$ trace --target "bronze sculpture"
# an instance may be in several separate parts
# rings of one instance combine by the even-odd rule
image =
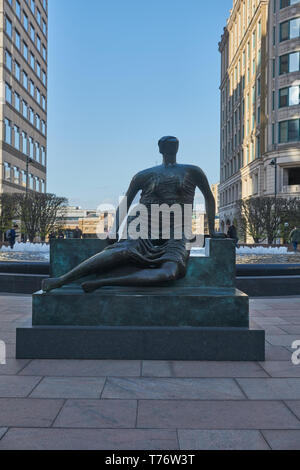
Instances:
[[[210,236],[214,238],[224,237],[223,234],[215,233],[215,201],[207,179],[202,170],[198,166],[177,164],[176,157],[179,147],[179,142],[177,138],[168,136],[159,140],[159,152],[164,156],[162,165],[139,172],[132,180],[126,195],[127,199],[127,214],[136,195],[141,191],[140,203],[148,209],[148,234],[147,238],[112,240],[113,244],[59,278],[47,279],[43,281],[43,290],[47,292],[92,274],[103,274],[122,266],[134,266],[139,269],[134,272],[127,272],[121,275],[116,275],[85,282],[81,285],[85,292],[91,292],[103,286],[146,286],[159,285],[164,282],[178,279],[185,276],[189,255],[186,245],[187,241],[183,228],[183,218],[181,222],[181,234],[179,238],[174,236],[174,219],[171,223],[171,235],[167,240],[163,236],[160,225],[156,239],[151,238],[150,222],[152,207],[166,205],[170,208],[175,204],[181,207],[193,205],[196,187],[203,193],[205,200]],[[116,216],[116,235],[120,235],[119,230],[123,220],[118,209]]]

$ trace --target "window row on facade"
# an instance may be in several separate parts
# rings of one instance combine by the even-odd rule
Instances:
[[[11,87],[6,83],[6,102],[10,104],[20,113],[21,113],[24,118],[29,121],[32,126],[33,126],[46,137],[46,124],[44,120],[40,118],[40,115],[34,112],[34,110],[29,106],[25,100],[21,99],[18,93],[12,91]]]
[[[14,77],[32,97],[45,112],[47,107],[46,104],[46,97],[35,84],[33,80],[28,78],[28,73],[23,69],[21,72],[21,67],[17,61],[13,61],[11,56],[9,52],[5,50],[5,60],[6,66],[11,73],[12,73]]]
[[[46,84],[47,78],[46,72],[42,67],[39,61],[37,60],[32,52],[29,54],[27,45],[23,40],[21,49],[21,41],[20,44],[18,39],[18,42],[19,46],[17,46],[20,51],[32,70],[42,82],[46,88]],[[8,50],[6,50],[5,53],[5,65],[10,64],[12,60],[12,56]]]
[[[5,117],[4,124],[4,141],[25,155],[39,163],[44,166],[46,166],[46,151],[45,147],[38,142],[34,140],[31,136],[28,136],[26,132],[21,130],[17,125],[13,125],[9,119]]]
[[[20,22],[23,26],[26,31],[29,32],[29,24],[28,15],[25,9],[21,7],[21,2],[18,0],[7,0]],[[35,18],[41,30],[46,37],[47,35],[47,24],[45,20],[42,15],[41,11],[37,5],[35,0],[24,0],[27,4],[28,8],[30,8],[32,14]],[[43,1],[41,3],[46,13],[47,10],[47,1]]]
[[[40,192],[45,194],[45,180],[36,176],[31,173],[27,174],[25,170],[21,170],[16,166],[11,166],[11,164],[7,162],[4,162],[3,167],[3,177],[4,181],[15,184],[24,188],[25,189],[26,187],[31,190]],[[28,178],[28,186],[27,183],[27,176]]]

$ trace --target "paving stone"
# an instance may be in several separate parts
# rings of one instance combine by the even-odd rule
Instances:
[[[300,429],[300,422],[286,406],[282,402],[274,401],[192,401],[185,400],[178,401],[170,401],[162,400],[158,401],[150,400],[139,400],[138,419],[137,424],[139,428],[153,428],[172,429],[176,428],[191,429],[249,429]]]
[[[134,428],[136,419],[137,403],[135,400],[68,400],[54,423],[54,427],[87,428]]]
[[[101,393],[106,379],[105,378],[71,377],[45,377],[42,381],[34,390],[29,397],[40,398],[100,398]]]
[[[0,400],[0,427],[50,427],[58,413],[64,402],[63,400],[51,400],[24,398],[16,399],[18,398],[4,398]]]
[[[0,398],[20,398],[28,396],[41,379],[41,377],[26,377],[7,375],[9,376],[0,375]]]
[[[109,450],[166,450],[178,450],[178,444],[176,431],[151,429],[143,430],[139,429],[43,429],[19,429],[11,428],[0,443],[0,450]]]
[[[217,400],[236,399],[234,400],[245,399],[245,397],[233,379],[213,379],[209,378],[195,379],[169,378],[108,378],[101,398],[143,399],[207,399]]]
[[[141,361],[103,360],[38,360],[34,360],[20,373],[23,375],[39,375],[56,377],[63,376],[83,377],[120,376],[140,376]]]
[[[14,332],[3,332],[1,331],[0,335],[1,341],[3,341],[7,344],[15,344],[16,342],[16,333]],[[0,326],[1,328],[1,324]]]
[[[277,346],[280,346],[291,347],[294,341],[300,340],[299,334],[298,336],[292,335],[287,335],[289,334],[285,335],[272,335],[266,336],[266,341],[270,344]]]
[[[182,361],[175,361],[171,362],[165,361],[143,361],[142,374],[145,377],[205,377],[209,378],[244,377],[266,377],[267,375],[257,362],[195,362],[190,361],[186,362]]]
[[[272,431],[268,430],[269,431],[262,431],[265,438],[272,450],[300,450],[300,431],[284,430],[277,430]]]
[[[279,400],[300,399],[300,379],[296,378],[277,378],[259,379],[251,378],[249,379],[237,379],[239,384],[247,396],[252,400],[272,400],[274,399]]]
[[[262,327],[266,326],[287,325],[288,325],[288,322],[279,317],[274,317],[264,318],[260,316],[254,317],[252,317],[251,320]]]
[[[271,377],[300,377],[300,366],[298,365],[299,366],[294,365],[291,361],[265,361],[267,362],[262,362],[260,363],[261,365]]]
[[[298,418],[300,421],[300,401],[286,401],[286,403],[287,405]]]
[[[281,330],[282,328],[286,333],[294,335],[299,334],[299,336],[300,336],[300,325],[299,325],[286,324],[281,326]]]
[[[3,437],[7,430],[7,428],[0,428],[0,441],[2,437]]]
[[[285,347],[279,346],[275,346],[268,343],[266,343],[265,346],[265,357],[266,361],[284,361],[291,360],[291,354]]]
[[[268,445],[259,431],[251,430],[179,430],[178,432],[180,449],[183,450],[270,450]]]
[[[0,376],[3,375],[15,375],[23,369],[30,361],[28,360],[18,360],[11,358],[10,358],[6,360],[6,364],[4,365],[0,365]]]

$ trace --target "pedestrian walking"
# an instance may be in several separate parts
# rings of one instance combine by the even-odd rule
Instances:
[[[292,231],[290,234],[289,238],[292,244],[293,244],[293,248],[296,253],[298,249],[298,244],[300,244],[300,229],[296,226]]]

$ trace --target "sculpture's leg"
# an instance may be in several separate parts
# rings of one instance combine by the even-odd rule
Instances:
[[[92,292],[97,289],[104,286],[149,286],[168,281],[175,280],[178,278],[178,272],[179,272],[177,263],[173,262],[165,262],[160,268],[150,269],[142,269],[135,273],[117,277],[112,277],[104,279],[98,279],[94,281],[88,281],[83,283],[82,287],[85,292]]]
[[[122,249],[114,251],[110,250],[101,252],[86,260],[64,275],[58,278],[51,278],[43,280],[42,287],[43,291],[47,292],[87,276],[105,271],[128,262],[129,257],[126,249]]]

